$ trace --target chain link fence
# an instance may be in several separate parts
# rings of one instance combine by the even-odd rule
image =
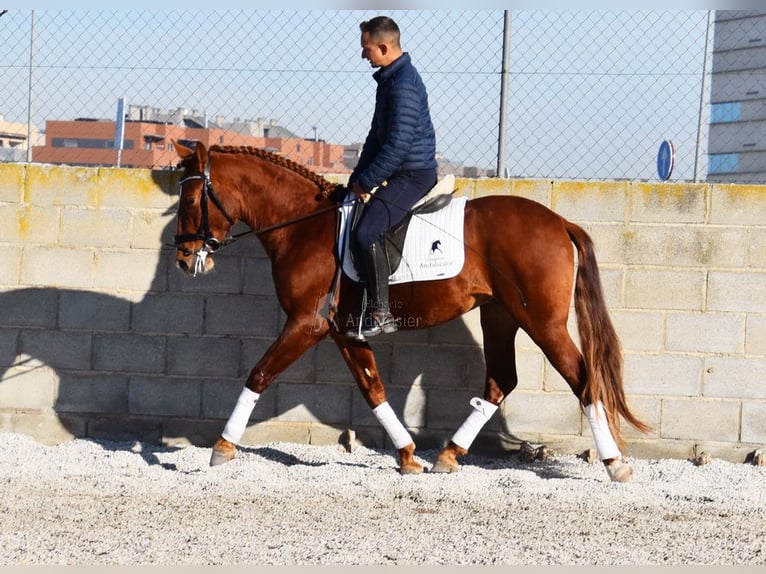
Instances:
[[[387,11],[401,26],[403,48],[410,53],[428,88],[441,162],[462,175],[496,175],[539,178],[657,180],[657,151],[662,140],[672,140],[676,151],[675,181],[705,179],[707,159],[706,133],[710,115],[709,96],[705,91],[708,15],[707,11],[512,11],[508,20],[504,11],[407,11]],[[0,65],[0,115],[5,123],[21,124],[44,133],[47,121],[98,118],[114,120],[118,99],[159,110],[184,108],[213,122],[265,118],[302,137],[349,146],[364,141],[373,111],[375,86],[368,63],[360,58],[359,23],[379,13],[359,10],[331,11],[10,11],[0,16],[0,33],[5,53]],[[500,128],[501,83],[504,68],[507,81],[505,125]],[[504,141],[504,157],[498,158],[499,141]]]

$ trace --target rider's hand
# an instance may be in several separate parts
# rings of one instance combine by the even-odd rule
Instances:
[[[352,186],[351,190],[357,198],[360,198],[365,203],[369,200],[370,196],[369,192],[365,191],[357,181]]]

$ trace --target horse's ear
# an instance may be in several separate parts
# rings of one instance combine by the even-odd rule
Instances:
[[[181,160],[185,160],[192,156],[196,152],[177,141],[179,140],[171,139],[173,146]]]
[[[186,166],[188,167],[195,159],[198,166],[204,166],[207,162],[207,150],[202,142],[196,140],[194,149],[180,143],[178,140],[171,138],[171,141],[180,159],[178,166],[180,168]]]
[[[207,163],[208,159],[208,152],[204,144],[200,141],[196,141],[196,147],[195,152],[197,156],[198,165],[203,166]]]

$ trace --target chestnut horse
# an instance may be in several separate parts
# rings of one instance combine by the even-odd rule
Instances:
[[[619,341],[606,308],[591,239],[583,229],[536,202],[515,196],[487,196],[466,202],[464,218],[465,263],[459,274],[453,278],[394,285],[390,289],[391,308],[403,329],[436,327],[479,306],[486,371],[483,398],[472,398],[473,411],[439,454],[430,472],[454,472],[459,461],[498,406],[518,385],[513,342],[519,327],[527,333],[569,385],[588,418],[599,455],[612,481],[629,481],[633,470],[622,458],[623,443],[619,430],[620,416],[643,433],[650,429],[629,410],[622,386],[622,357]],[[211,466],[233,459],[255,403],[270,384],[308,349],[329,335],[336,343],[366,401],[398,450],[401,474],[422,472],[425,468],[414,459],[415,443],[391,408],[369,344],[346,336],[347,319],[359,317],[362,288],[340,272],[337,250],[338,193],[344,188],[285,158],[257,148],[212,146],[209,151],[199,142],[194,150],[174,142],[182,169],[176,240],[176,263],[185,273],[206,273],[214,267],[214,251],[239,237],[229,237],[232,226],[240,220],[257,236],[271,262],[276,295],[287,317],[283,329],[250,373],[225,428],[213,448]],[[570,337],[567,327],[573,284],[575,308],[582,354]],[[576,278],[573,243],[577,250]]]

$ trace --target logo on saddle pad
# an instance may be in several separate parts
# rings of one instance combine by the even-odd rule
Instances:
[[[389,280],[389,284],[445,279],[456,276],[461,270],[465,261],[464,234],[464,211],[467,198],[459,197],[453,199],[448,206],[432,213],[415,214],[409,222],[401,256],[401,261]],[[343,258],[343,271],[351,280],[358,281],[359,277],[350,255],[348,226],[352,205],[345,203],[341,208],[341,224],[339,246],[339,256]]]

